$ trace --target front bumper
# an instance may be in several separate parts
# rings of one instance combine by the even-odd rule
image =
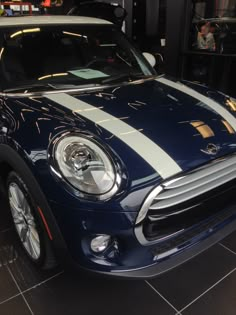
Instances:
[[[142,268],[130,270],[112,270],[110,273],[114,276],[124,277],[131,278],[145,278],[143,279],[153,278],[161,274],[178,266],[194,257],[220,241],[229,235],[236,230],[236,215],[234,214],[226,220],[221,222],[222,226],[218,226],[212,227],[198,236],[196,240],[192,239],[186,240],[186,244],[182,243],[182,246],[176,247],[169,250],[165,252],[165,258],[161,259],[150,265]],[[231,209],[235,212],[236,209]],[[157,246],[156,246],[158,251],[158,244]]]
[[[83,269],[102,274],[125,278],[152,278],[181,264],[195,256],[219,241],[231,233],[236,230],[236,206],[234,205],[201,222],[177,235],[155,243],[155,242],[143,244],[138,240],[137,233],[138,227],[135,227],[135,223],[136,213],[119,213],[115,212],[107,213],[103,213],[99,211],[84,211],[82,212],[77,209],[67,209],[55,203],[52,205],[54,214],[57,214],[57,221],[71,255],[76,264]],[[119,250],[111,255],[111,251],[104,255],[96,255],[90,250],[89,243],[93,235],[105,234],[112,235],[117,241]]]

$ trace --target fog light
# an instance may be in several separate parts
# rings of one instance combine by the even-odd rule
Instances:
[[[111,239],[111,236],[107,235],[100,235],[92,239],[92,240],[90,245],[93,252],[97,253],[101,253],[102,252],[107,248],[110,243]]]

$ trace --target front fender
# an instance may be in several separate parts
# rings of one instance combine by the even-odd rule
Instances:
[[[34,200],[37,206],[41,209],[48,226],[52,235],[52,239],[51,239],[54,249],[56,249],[56,254],[60,256],[61,259],[64,258],[67,252],[67,248],[56,221],[51,209],[43,192],[31,169],[30,163],[28,163],[20,156],[18,152],[8,145],[6,144],[0,144],[0,163],[4,162],[8,164],[12,170],[18,173],[23,180],[27,187],[29,187],[31,192],[34,197]]]

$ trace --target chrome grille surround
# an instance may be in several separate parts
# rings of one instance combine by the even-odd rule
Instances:
[[[139,225],[139,237],[140,235],[140,224],[147,216],[150,221],[156,221],[164,219],[170,216],[185,212],[193,207],[181,207],[181,205],[212,190],[230,182],[236,178],[236,153],[213,161],[188,173],[182,173],[175,177],[162,183],[153,190],[148,196],[144,202],[138,215],[136,220],[136,224]],[[172,213],[169,211],[171,207],[176,207],[179,209]],[[166,211],[167,215],[163,215]]]

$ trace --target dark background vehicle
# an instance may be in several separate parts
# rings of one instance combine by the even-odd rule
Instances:
[[[197,39],[197,35],[200,30],[201,26],[208,24],[210,29],[214,36],[216,45],[216,52],[222,54],[236,54],[236,18],[231,18],[225,17],[227,18],[221,18],[203,19],[198,22],[193,22],[190,40],[190,44],[193,49],[197,49],[196,41]]]

